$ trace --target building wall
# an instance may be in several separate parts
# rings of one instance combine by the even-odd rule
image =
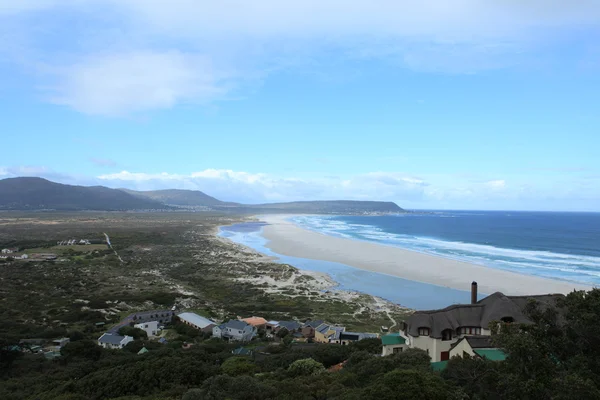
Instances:
[[[316,330],[314,332],[314,338],[315,342],[322,343],[329,343],[329,341],[327,337],[324,335],[329,335],[332,331],[330,330],[328,331],[324,334]]]
[[[465,352],[471,356],[475,355],[471,347],[468,343],[467,340],[463,340],[455,347],[450,351],[450,358],[455,357],[453,356],[458,356],[462,358]]]
[[[152,321],[148,322],[136,324],[135,323],[134,327],[141,329],[145,331],[149,337],[157,336],[158,334],[158,322],[156,321]]]
[[[218,327],[220,326],[217,326],[213,327],[213,337],[223,338],[222,337],[222,330]]]
[[[405,351],[408,346],[405,344],[396,344],[394,345],[384,345],[383,348],[382,352],[382,356],[386,356],[394,354],[394,349],[401,349],[401,351]]]

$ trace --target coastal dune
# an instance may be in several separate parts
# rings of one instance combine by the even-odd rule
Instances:
[[[471,281],[478,281],[480,292],[488,294],[499,291],[507,295],[529,295],[553,293],[568,293],[574,290],[590,290],[592,286],[521,274],[440,257],[380,244],[330,236],[301,228],[287,220],[290,216],[270,215],[259,218],[268,224],[263,229],[263,235],[268,241],[266,247],[279,254],[295,257],[335,262],[361,269],[394,276],[409,280],[462,290],[470,290]]]

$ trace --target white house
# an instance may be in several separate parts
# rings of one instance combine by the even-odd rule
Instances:
[[[105,333],[98,339],[98,344],[104,348],[111,349],[121,349],[134,340],[132,336],[122,336],[117,334]]]
[[[147,334],[149,338],[156,336],[160,333],[160,331],[158,327],[158,321],[148,321],[150,322],[139,323],[134,325],[134,327],[145,331]]]
[[[430,355],[432,362],[436,362],[448,360],[454,344],[466,337],[475,336],[490,336],[491,332],[489,328],[491,322],[499,322],[532,323],[522,311],[530,299],[537,301],[541,307],[555,306],[557,299],[565,296],[552,294],[536,296],[506,296],[499,291],[477,302],[477,283],[473,282],[472,287],[471,304],[457,304],[438,310],[418,311],[409,316],[403,325],[402,335],[406,340],[407,347],[425,350]]]
[[[213,337],[216,337],[233,341],[249,341],[253,338],[256,333],[256,328],[253,326],[243,321],[239,320],[231,320],[218,326],[213,326]]]
[[[382,343],[382,356],[385,356],[402,352],[407,348],[406,339],[398,333],[391,333],[381,337]]]

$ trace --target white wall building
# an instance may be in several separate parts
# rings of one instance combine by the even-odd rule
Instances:
[[[133,327],[144,330],[147,334],[149,338],[154,337],[159,335],[160,331],[158,323],[158,321],[148,321],[150,322],[146,322],[133,325],[135,326]]]
[[[98,344],[104,348],[111,349],[121,349],[134,340],[132,336],[123,336],[115,334],[108,333],[104,333],[98,340]]]

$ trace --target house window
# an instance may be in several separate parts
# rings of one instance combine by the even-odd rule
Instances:
[[[505,323],[512,323],[514,322],[514,318],[510,317],[505,317],[501,318],[501,321]]]
[[[419,336],[429,336],[430,334],[430,329],[426,327],[420,327],[422,328],[418,328],[418,332]]]
[[[442,339],[443,341],[447,341],[452,340],[452,336],[453,332],[451,329],[446,329],[442,331]]]
[[[398,348],[393,348],[393,353],[395,354],[400,353],[404,350],[403,349],[402,347],[396,347]]]
[[[481,333],[481,328],[479,327],[461,327],[459,330],[459,334],[466,335],[480,335]]]

